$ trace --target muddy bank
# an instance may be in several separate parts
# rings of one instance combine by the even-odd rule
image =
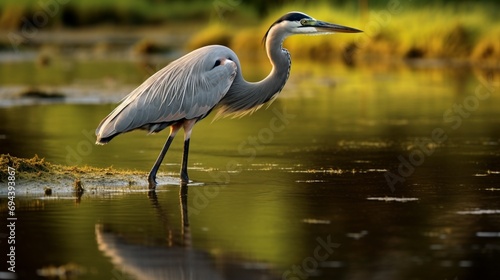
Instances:
[[[28,159],[15,157],[8,154],[2,154],[0,157],[0,181],[5,187],[0,188],[0,196],[4,196],[8,194],[8,185],[15,185],[15,196],[32,195],[43,195],[52,196],[74,194],[100,194],[114,191],[118,192],[147,191],[148,189],[146,172],[127,170],[118,170],[111,167],[107,168],[97,168],[86,166],[81,167],[75,166],[65,166],[50,163],[37,156]],[[160,174],[156,177],[161,189],[161,185],[179,185],[179,179]]]

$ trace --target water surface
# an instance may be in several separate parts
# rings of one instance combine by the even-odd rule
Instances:
[[[154,198],[145,192],[115,192],[96,195],[85,194],[80,198],[67,194],[54,194],[50,197],[18,196],[17,201],[16,255],[19,279],[40,279],[50,266],[74,265],[79,273],[76,279],[498,279],[500,254],[500,128],[498,88],[498,72],[458,67],[420,67],[409,65],[395,65],[365,68],[347,68],[336,64],[294,62],[290,80],[278,99],[267,108],[241,119],[204,120],[197,125],[192,136],[189,169],[191,179],[205,184],[182,189],[177,186],[160,186]],[[0,109],[0,152],[22,157],[31,157],[36,154],[58,164],[149,170],[168,135],[164,132],[155,135],[134,132],[119,136],[106,146],[95,146],[93,132],[99,121],[114,108],[114,104],[95,102],[63,103],[43,105],[7,106]],[[30,80],[2,78],[4,91],[31,84],[79,90],[105,88],[114,96],[123,96],[147,75],[136,62],[121,62],[123,67],[106,67],[102,61],[72,61],[67,68],[55,68],[53,73],[73,71],[74,75],[60,81],[43,78],[45,69],[35,69]],[[182,153],[182,141],[180,136],[173,144],[160,170],[177,177]],[[254,77],[263,76],[267,68],[254,66],[250,71]],[[71,69],[97,69],[108,78],[87,71],[75,72]],[[13,63],[21,73],[31,64]],[[2,210],[8,201],[1,198]],[[9,74],[4,63],[1,72]],[[109,80],[120,85],[109,87]]]

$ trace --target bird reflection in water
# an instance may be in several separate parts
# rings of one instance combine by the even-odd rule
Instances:
[[[233,255],[229,256],[222,254],[215,256],[193,245],[188,214],[188,186],[184,184],[180,188],[179,195],[181,214],[181,224],[180,235],[173,234],[168,230],[167,244],[154,246],[128,241],[126,232],[114,232],[110,230],[108,225],[96,224],[95,233],[99,250],[111,259],[112,264],[125,275],[118,279],[189,279],[193,280],[200,279],[206,280],[219,279],[274,279],[279,278],[270,272],[269,265],[257,264],[242,259]],[[165,228],[169,229],[168,220],[168,213],[162,209],[162,205],[159,202],[155,191],[149,191],[148,197],[157,214],[159,220]]]

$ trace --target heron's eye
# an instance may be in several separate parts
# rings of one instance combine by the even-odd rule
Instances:
[[[301,25],[305,25],[308,24],[309,20],[307,19],[301,19],[300,22]]]
[[[214,65],[213,68],[217,67],[217,66],[221,65],[221,62],[219,58],[218,60],[216,60]]]

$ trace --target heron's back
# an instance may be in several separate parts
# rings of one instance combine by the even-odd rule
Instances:
[[[224,46],[214,45],[198,49],[174,61],[154,74],[128,95],[122,101],[107,117],[102,120],[96,130],[97,144],[105,144],[118,134],[137,129],[146,129],[151,133],[158,132],[176,122],[186,119],[200,119],[206,116],[226,94],[236,75],[237,69],[237,64],[231,61],[237,60],[236,56],[233,51]]]

